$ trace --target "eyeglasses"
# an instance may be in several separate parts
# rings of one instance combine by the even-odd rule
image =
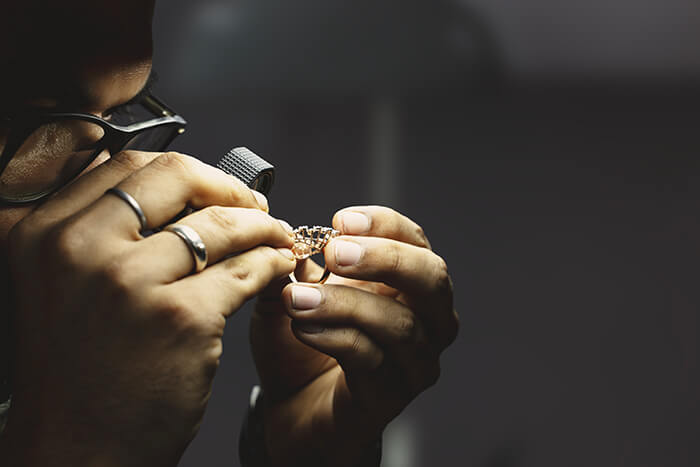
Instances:
[[[136,103],[127,105],[104,118],[84,113],[39,112],[14,116],[5,119],[5,124],[9,130],[4,148],[0,146],[0,201],[10,204],[23,204],[37,201],[50,195],[69,183],[81,173],[106,149],[112,154],[127,149],[150,151],[163,151],[180,134],[184,133],[187,122],[150,93],[146,95]]]

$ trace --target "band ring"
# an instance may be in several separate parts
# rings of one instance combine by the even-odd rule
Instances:
[[[294,229],[294,246],[292,250],[297,260],[304,260],[315,254],[322,253],[329,241],[339,235],[340,232],[330,227],[316,226],[311,227],[307,226],[301,226]],[[329,277],[331,273],[325,265],[321,279],[315,283],[324,284]],[[293,272],[288,276],[292,282],[297,283],[298,281]]]
[[[124,201],[133,210],[137,217],[139,221],[140,225],[140,231],[146,230],[147,226],[147,222],[146,217],[144,212],[137,201],[131,195],[124,191],[120,189],[116,188],[111,188],[106,190],[105,194],[112,194],[118,197]]]
[[[320,279],[316,282],[314,283],[320,284],[324,284],[329,277],[331,273],[328,269],[328,268],[324,266],[323,274],[322,275]],[[298,283],[299,282],[296,278],[294,274],[294,272],[293,272],[289,274],[289,276],[290,280],[294,283]]]
[[[180,224],[172,224],[165,227],[163,230],[171,232],[179,236],[187,245],[191,252],[194,260],[194,273],[198,273],[205,269],[208,260],[208,256],[206,248],[200,236],[195,230],[188,226]]]

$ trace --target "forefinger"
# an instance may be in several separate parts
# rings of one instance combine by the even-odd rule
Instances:
[[[140,170],[134,173],[118,184],[117,188],[131,195],[138,202],[144,213],[147,220],[147,228],[155,228],[163,225],[181,212],[186,207],[198,209],[214,205],[268,210],[265,198],[262,194],[257,195],[238,179],[200,161],[190,156],[169,152],[161,155]],[[93,214],[114,230],[122,230],[135,235],[141,229],[137,218],[125,202],[113,195],[105,195],[93,205]]]
[[[49,223],[59,222],[84,209],[104,194],[105,190],[116,185],[133,173],[144,167],[161,155],[161,153],[134,151],[124,151],[103,161],[103,156],[98,157],[91,169],[72,182],[42,204],[35,211],[39,217]]]
[[[345,235],[351,235],[387,238],[419,247],[431,249],[430,244],[422,228],[412,220],[392,209],[381,206],[359,206],[346,208],[337,212],[333,219],[333,227]]]
[[[385,238],[352,236],[342,236],[332,240],[324,250],[325,264],[331,272],[342,277],[383,283],[413,297],[431,297],[435,294],[444,292],[449,287],[449,276],[444,260],[432,251],[403,242]]]
[[[456,334],[457,320],[454,310],[452,282],[445,261],[434,252],[402,242],[385,238],[352,236],[342,236],[332,240],[324,251],[326,266],[335,274],[344,277],[374,282],[381,282],[401,291],[405,303],[412,307],[417,315],[421,317],[426,327],[449,340]]]

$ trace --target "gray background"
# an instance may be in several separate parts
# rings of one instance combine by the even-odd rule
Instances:
[[[698,205],[699,199],[700,5],[692,0],[463,0],[306,0],[172,1],[158,3],[155,22],[155,65],[161,79],[155,90],[191,122],[187,133],[173,147],[212,162],[232,146],[246,145],[277,165],[278,180],[270,198],[273,214],[295,224],[328,224],[336,209],[353,204],[376,203],[392,205],[423,225],[435,248],[450,264],[463,328],[456,343],[444,353],[441,382],[418,398],[387,430],[384,466],[700,466],[697,357]],[[181,466],[238,466],[236,441],[248,394],[256,379],[247,341],[248,307],[230,319],[225,338],[225,353],[202,429],[182,460]]]

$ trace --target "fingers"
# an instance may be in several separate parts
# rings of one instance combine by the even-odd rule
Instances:
[[[351,328],[341,328],[326,327],[310,323],[292,321],[292,330],[297,338],[306,344],[336,359],[346,372],[359,371],[365,372],[376,370],[382,363],[384,359],[384,354],[381,348],[366,335],[357,329]]]
[[[340,276],[374,282],[382,282],[401,291],[406,302],[410,304],[432,334],[449,336],[449,342],[453,341],[458,332],[458,318],[454,311],[452,283],[445,261],[430,250],[394,240],[370,237],[350,237],[344,236],[332,240],[324,251],[326,266],[334,273]]]
[[[205,302],[208,309],[218,310],[223,316],[228,316],[238,309],[248,300],[258,294],[274,280],[287,276],[294,270],[296,262],[291,250],[283,248],[277,249],[267,246],[259,246],[241,254],[225,259],[198,274],[192,275],[168,285],[162,286],[163,293],[172,295],[187,303],[194,309],[199,309]]]
[[[429,250],[395,240],[371,237],[355,237],[343,236],[334,239],[325,247],[324,254],[326,265],[332,272],[344,277],[385,283],[399,290],[408,291],[415,296],[429,296],[440,290],[450,287],[446,264],[440,257]]]
[[[449,345],[449,336],[440,336],[436,339],[427,335],[422,322],[409,307],[389,297],[379,296],[373,293],[342,285],[298,285],[294,284],[285,288],[282,297],[290,315],[295,320],[335,326],[347,326],[360,328],[395,357],[409,365],[415,359],[416,353],[421,354],[428,352],[431,346],[436,354]]]
[[[413,358],[413,354],[405,356],[407,347],[424,347],[428,344],[421,324],[409,308],[396,300],[346,286],[336,285],[313,286],[307,285],[290,285],[283,292],[282,297],[291,317],[300,322],[309,322],[329,326],[342,326],[359,327],[383,347],[390,349],[393,355],[406,362]]]
[[[260,245],[268,245],[275,248],[290,248],[293,244],[291,227],[258,209],[236,208],[217,206],[210,206],[180,219],[177,223],[191,227],[199,234],[207,250],[209,266],[228,256],[245,251]],[[193,258],[191,250],[180,237],[171,232],[163,231],[136,243],[139,255],[157,260],[144,262],[143,268],[154,267],[153,275],[162,283],[172,282],[190,273],[193,268]]]
[[[107,189],[116,185],[134,172],[144,167],[162,154],[160,153],[133,151],[124,151],[106,160],[101,156],[96,160],[99,165],[81,176],[37,208],[35,217],[49,223],[54,223],[64,219],[84,209],[103,195]]]
[[[116,186],[128,193],[138,201],[148,221],[148,228],[159,227],[173,218],[187,207],[198,209],[213,205],[269,210],[265,196],[250,189],[236,178],[227,174],[192,157],[169,151],[153,159],[148,165],[133,173]],[[141,229],[138,220],[128,205],[114,196],[106,195],[99,199],[92,208],[92,215],[98,224],[101,220],[104,225],[132,236]]]
[[[405,342],[410,340],[412,344],[425,343],[421,327],[408,307],[390,298],[378,296],[372,293],[340,285],[290,285],[283,290],[282,297],[292,317],[302,322],[324,323],[335,326],[347,325],[360,327],[382,345],[389,345],[393,342]]]
[[[432,384],[432,378],[440,353],[447,345],[443,339],[428,340],[420,321],[408,307],[394,300],[349,287],[334,285],[313,286],[290,285],[283,292],[283,300],[293,321],[292,328],[299,339],[315,348],[336,358],[345,368],[369,371],[377,369],[388,357],[399,367],[414,391],[423,390],[426,384]]]
[[[343,234],[387,238],[417,246],[430,249],[430,244],[425,234],[420,226],[405,216],[389,208],[380,206],[361,206],[346,208],[336,213],[333,219],[333,227],[337,229]]]

